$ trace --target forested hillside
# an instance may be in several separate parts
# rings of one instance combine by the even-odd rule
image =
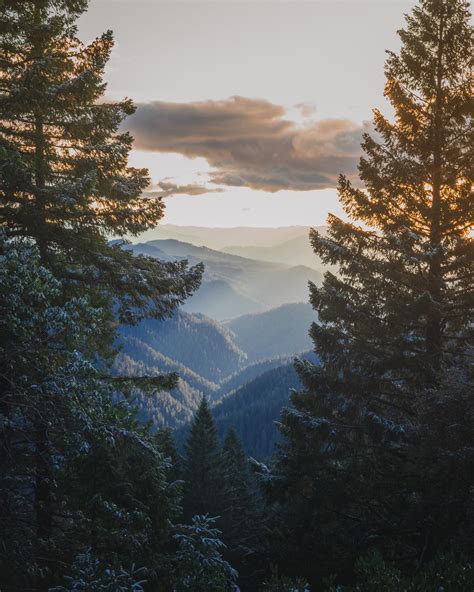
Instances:
[[[230,427],[234,427],[248,455],[260,460],[269,460],[275,451],[275,444],[282,439],[276,424],[279,420],[282,408],[290,405],[289,394],[291,389],[300,388],[301,384],[291,360],[286,363],[266,371],[228,395],[223,397],[212,409],[212,413],[215,420],[219,435],[222,440]],[[315,355],[307,354],[299,358],[315,361]]]
[[[246,315],[235,319],[225,324],[235,335],[234,340],[241,349],[245,351],[250,361],[256,361],[261,359],[294,354],[310,349],[311,343],[308,333],[308,328],[316,318],[311,305],[303,303],[289,304],[258,314]]]
[[[178,311],[171,318],[160,321],[152,320],[146,320],[134,327],[121,327],[120,332],[119,343],[123,344],[126,352],[133,356],[136,352],[129,338],[133,337],[169,358],[178,362],[211,381],[219,381],[242,368],[246,362],[246,354],[236,346],[229,330],[211,319],[200,314],[192,314]]]
[[[114,368],[118,374],[129,376],[158,376],[164,373],[176,373],[179,377],[176,387],[170,391],[146,395],[137,390],[133,391],[140,411],[138,416],[143,420],[152,420],[154,428],[166,425],[173,427],[189,422],[203,395],[215,402],[273,368],[291,364],[294,357],[310,345],[309,339],[304,337],[304,332],[291,338],[290,326],[295,325],[301,329],[306,329],[308,313],[312,314],[312,309],[307,305],[289,305],[262,314],[243,317],[234,321],[242,332],[242,337],[217,322],[198,314],[191,314],[179,311],[169,319],[159,321],[153,320],[142,321],[138,326],[120,328],[117,343],[121,350],[115,361]],[[267,386],[261,396],[260,407],[264,406],[267,399],[274,420],[277,416],[271,388]],[[278,390],[278,400],[288,401],[289,387],[282,383]],[[247,352],[238,345],[240,339]]]

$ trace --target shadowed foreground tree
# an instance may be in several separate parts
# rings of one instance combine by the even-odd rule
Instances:
[[[51,586],[65,583],[65,576],[74,575],[76,562],[88,558],[89,570],[98,567],[94,577],[111,570],[119,571],[136,563],[147,567],[146,581],[156,582],[165,547],[170,548],[169,528],[179,511],[178,490],[167,481],[168,462],[154,445],[154,438],[136,423],[133,410],[126,402],[112,404],[112,390],[116,388],[94,367],[96,327],[101,321],[102,310],[91,305],[87,298],[75,298],[65,301],[60,281],[41,265],[37,248],[1,241],[0,246],[0,367],[3,385],[0,395],[0,586],[6,592],[25,590],[49,590]]]
[[[349,574],[356,554],[373,544],[417,569],[439,550],[457,542],[457,549],[472,552],[473,515],[472,510],[474,417],[472,380],[473,248],[470,232],[473,223],[472,180],[472,106],[470,83],[473,49],[468,3],[463,0],[422,0],[406,20],[406,27],[399,32],[402,44],[399,54],[387,54],[385,94],[395,111],[393,122],[374,111],[375,135],[365,135],[359,169],[362,188],[341,177],[339,192],[349,223],[330,215],[327,237],[312,230],[310,238],[316,254],[327,264],[338,265],[339,274],[326,273],[322,288],[311,285],[311,301],[320,319],[310,330],[321,365],[299,362],[297,367],[304,389],[292,395],[293,408],[284,410],[281,429],[285,437],[269,482],[270,497],[280,504],[283,536],[279,550],[282,569],[310,576],[325,570]]]
[[[179,451],[174,438],[172,429],[168,427],[162,427],[155,433],[155,443],[160,451],[168,460],[168,467],[167,472],[168,476],[168,480],[172,483],[183,479],[184,465],[184,460]]]
[[[110,31],[86,46],[77,38],[76,20],[87,8],[88,0],[3,0],[0,4],[0,225],[5,244],[34,245],[40,259],[11,272],[16,284],[2,276],[5,311],[25,297],[23,281],[30,281],[31,300],[17,316],[32,332],[28,337],[11,318],[0,362],[1,430],[0,462],[18,466],[11,498],[10,484],[3,480],[2,491],[12,503],[1,516],[10,521],[8,544],[2,548],[4,565],[15,570],[12,589],[45,589],[55,573],[64,573],[66,559],[61,559],[59,507],[63,501],[57,471],[73,470],[67,462],[90,430],[101,430],[93,444],[85,439],[92,450],[80,467],[97,467],[126,433],[130,433],[130,448],[116,446],[115,483],[128,489],[127,495],[104,499],[108,514],[123,517],[127,510],[143,512],[145,541],[155,520],[148,499],[154,495],[136,485],[141,479],[131,469],[128,477],[123,476],[128,463],[142,457],[143,446],[156,456],[157,450],[110,406],[111,388],[105,388],[101,377],[92,368],[112,361],[116,321],[133,323],[148,315],[159,319],[170,314],[198,287],[202,273],[201,265],[189,270],[186,262],[169,263],[146,257],[136,257],[118,244],[110,244],[109,237],[135,235],[155,226],[163,215],[163,205],[159,198],[141,195],[149,181],[146,170],[127,166],[133,138],[119,130],[122,121],[135,110],[130,100],[114,103],[106,102],[103,75],[114,42]],[[92,491],[97,481],[87,469],[81,476],[87,495],[103,496],[106,484]],[[165,481],[161,465],[155,473],[151,467],[149,487],[157,492]],[[19,572],[20,559],[11,555],[12,544],[27,552],[24,573]],[[78,511],[86,522],[94,519],[83,506]],[[163,376],[153,379],[157,388],[170,383]],[[82,383],[83,360],[93,377],[86,373],[86,387]],[[88,338],[75,345],[74,336],[87,332]],[[63,323],[57,341],[48,334]],[[16,338],[20,351],[15,359],[11,355]],[[16,511],[25,495],[28,500],[21,512]],[[115,389],[125,387],[124,381],[115,380]],[[27,577],[28,587],[14,577]],[[105,411],[95,405],[94,392]],[[50,274],[45,285],[38,278]],[[22,535],[21,526],[26,521],[28,528]],[[133,528],[123,532],[132,539]],[[77,401],[83,396],[84,410]],[[25,429],[24,440],[17,433]],[[149,382],[137,379],[138,386]]]
[[[235,428],[231,427],[228,431],[222,448],[220,463],[221,489],[220,517],[218,524],[223,533],[223,538],[227,548],[225,555],[239,573],[239,582],[245,590],[255,590],[255,575],[259,542],[261,543],[261,529],[263,525],[257,495],[255,477],[251,472],[249,460],[238,437]]]
[[[184,497],[183,501],[185,518],[189,519],[196,515],[209,515],[213,517],[218,516],[221,500],[221,480],[219,468],[220,454],[216,427],[207,400],[204,396],[194,417],[188,438],[185,445],[186,463],[184,474],[185,481],[184,488]]]
[[[89,0],[4,0],[0,7],[0,224],[8,237],[27,237],[37,243],[43,263],[58,276],[68,280],[75,295],[81,288],[110,308],[112,296],[118,304],[121,321],[135,321],[145,315],[161,317],[179,305],[199,284],[201,267],[186,272],[186,262],[167,263],[148,257],[136,257],[116,244],[108,244],[109,236],[136,235],[156,226],[163,214],[164,207],[159,197],[144,196],[143,191],[149,182],[147,170],[129,167],[127,163],[133,139],[128,133],[119,130],[124,118],[135,111],[130,99],[113,104],[103,99],[106,87],[102,77],[114,43],[110,30],[86,46],[77,37],[76,21],[87,8]]]

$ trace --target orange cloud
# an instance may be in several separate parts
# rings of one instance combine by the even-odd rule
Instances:
[[[302,191],[335,187],[340,173],[355,177],[361,152],[360,144],[363,132],[368,130],[368,125],[361,126],[345,119],[330,119],[299,125],[285,118],[286,112],[283,107],[264,100],[234,97],[227,100],[186,103],[154,102],[139,105],[136,114],[129,119],[128,129],[135,138],[135,148],[142,150],[169,153],[178,153],[190,158],[204,157],[213,169],[210,174],[211,182],[219,185],[240,186],[272,192],[287,189]]]

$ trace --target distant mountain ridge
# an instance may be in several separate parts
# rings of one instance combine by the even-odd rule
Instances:
[[[324,264],[320,260],[314,253],[309,240],[309,233],[296,237],[290,240],[271,246],[240,246],[236,245],[223,247],[222,251],[226,253],[232,254],[251,259],[296,266],[297,265],[302,265],[319,271],[324,268]]]
[[[273,246],[295,238],[303,236],[308,237],[310,226],[293,226],[273,228],[263,227],[236,227],[224,228],[181,226],[169,224],[160,224],[157,228],[146,233],[144,237],[148,241],[154,240],[173,239],[193,244],[197,246],[206,246],[213,249],[220,250],[230,245],[239,246]]]
[[[203,261],[205,269],[202,287],[185,303],[183,309],[189,312],[197,312],[218,320],[226,320],[245,314],[263,312],[287,303],[306,302],[309,296],[308,280],[320,285],[322,278],[322,273],[301,265],[289,266],[278,263],[257,261],[203,247],[198,247],[192,244],[170,239],[133,244],[126,247],[135,253],[169,259],[187,259],[192,265]]]
[[[176,237],[177,228],[168,229],[173,236],[125,246],[135,253],[170,261],[186,259],[192,265],[203,262],[205,269],[202,285],[169,320],[145,320],[136,327],[124,327],[120,329],[122,348],[115,365],[116,371],[123,374],[143,376],[174,372],[180,376],[176,389],[147,396],[140,392],[135,393],[140,419],[152,422],[155,427],[166,425],[177,428],[178,434],[183,434],[203,396],[208,397],[213,405],[219,433],[223,435],[227,428],[234,425],[242,439],[248,453],[262,459],[269,456],[279,436],[274,424],[280,415],[281,407],[289,403],[289,390],[300,385],[293,367],[293,359],[312,347],[307,331],[316,317],[308,301],[308,282],[321,283],[322,274],[313,267],[300,264],[313,258],[308,241],[308,229],[303,227],[278,229],[214,229],[210,241],[208,230],[192,228],[181,229],[180,241]],[[242,241],[255,241],[254,246],[238,245],[232,253],[224,247],[235,236]],[[206,238],[207,247],[194,243]],[[222,249],[210,248],[209,244],[219,244]]]

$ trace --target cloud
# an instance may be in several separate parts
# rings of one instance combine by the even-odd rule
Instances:
[[[149,193],[159,193],[163,197],[167,197],[178,194],[191,195],[200,195],[210,193],[222,192],[223,188],[210,188],[206,186],[194,183],[190,184],[180,185],[176,184],[165,179],[157,183],[156,191],[153,191]]]
[[[302,102],[295,105],[296,108],[304,118],[310,118],[315,114],[317,110],[315,105],[308,103],[307,103]]]
[[[190,158],[202,157],[206,159],[213,170],[209,173],[210,182],[221,185],[239,186],[271,192],[287,189],[302,191],[335,187],[340,172],[354,178],[361,151],[360,144],[363,131],[368,130],[368,125],[360,126],[347,119],[328,119],[300,125],[286,118],[285,108],[264,100],[234,97],[226,100],[185,103],[155,102],[139,105],[136,114],[129,119],[127,128],[135,138],[135,148],[142,150],[167,153],[177,153]]]

